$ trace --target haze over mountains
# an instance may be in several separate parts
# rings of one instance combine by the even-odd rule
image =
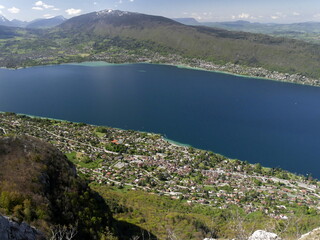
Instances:
[[[198,26],[206,26],[210,27],[223,29],[231,31],[238,31],[254,33],[258,33],[270,35],[278,37],[284,37],[306,41],[316,43],[320,43],[320,22],[306,22],[286,24],[268,23],[251,22],[242,20],[235,21],[221,22],[199,22],[193,18],[179,18],[173,19],[185,25]]]
[[[67,20],[67,19],[62,16],[58,16],[50,18],[39,19],[35,19],[35,20],[29,22],[25,21],[21,21],[16,19],[11,20],[11,21],[7,19],[3,16],[0,16],[0,25],[5,26],[13,27],[28,28],[49,28],[54,27],[62,23]]]
[[[287,24],[269,23],[251,22],[243,20],[220,22],[200,22],[195,19],[191,17],[187,18],[172,18],[172,20],[176,21],[185,25],[196,26],[205,26],[224,29],[232,31],[242,31],[247,32],[268,34],[291,33],[301,34],[306,33],[320,33],[320,22],[302,22]],[[0,15],[0,25],[5,26],[15,27],[32,28],[49,28],[57,26],[67,20],[65,17],[61,16],[62,15],[49,18],[41,18],[30,21],[22,21],[17,19],[9,20],[3,16]],[[111,11],[110,9],[105,11]]]

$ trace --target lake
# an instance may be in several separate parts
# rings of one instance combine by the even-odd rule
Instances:
[[[113,127],[159,133],[175,141],[191,145],[198,148],[209,150],[234,158],[271,167],[280,167],[293,172],[304,174],[310,173],[319,179],[320,159],[320,88],[231,75],[162,65],[144,64],[132,64],[114,65],[98,63],[87,64],[69,64],[53,66],[42,66],[16,70],[0,69],[0,111],[21,113],[39,116]]]

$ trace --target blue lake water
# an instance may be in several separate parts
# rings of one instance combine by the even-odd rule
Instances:
[[[198,148],[210,150],[231,157],[271,167],[281,167],[290,171],[305,174],[310,173],[320,179],[320,88],[278,82],[182,68],[172,66],[145,64],[103,65],[68,65],[46,66],[15,70],[0,69],[0,111],[6,111],[114,127],[160,133],[173,140],[191,145]]]

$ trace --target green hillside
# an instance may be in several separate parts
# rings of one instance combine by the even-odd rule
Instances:
[[[238,32],[200,26],[188,26],[163,17],[119,11],[101,11],[87,14],[72,18],[55,28],[48,30],[41,30],[35,31],[0,27],[0,31],[7,32],[0,38],[0,66],[15,67],[68,62],[89,61],[130,62],[148,61],[168,63],[175,63],[176,59],[183,59],[183,62],[196,62],[202,60],[208,63],[222,64],[233,63],[241,66],[256,67],[261,67],[271,71],[277,71],[292,74],[297,73],[314,78],[320,78],[320,71],[318,67],[320,62],[320,45],[284,38],[278,38],[261,34]]]
[[[296,39],[315,43],[320,44],[319,38],[320,34],[320,22],[307,22],[287,24],[262,23],[253,23],[246,21],[234,21],[232,22],[209,22],[199,23],[196,25],[202,25],[234,31],[242,31],[246,32],[266,34],[271,35],[277,37],[284,37]]]
[[[260,66],[268,69],[287,72],[291,73],[296,72],[303,73],[315,77],[320,76],[318,67],[319,61],[320,46],[305,43],[300,41],[282,38],[276,38],[265,35],[240,32],[234,32],[206,27],[191,26],[187,26],[162,17],[158,17],[140,14],[129,13],[122,15],[105,13],[100,15],[96,13],[92,13],[70,19],[59,27],[59,31],[67,35],[71,33],[74,38],[95,41],[95,38],[101,39],[119,37],[123,40],[129,42],[133,40],[144,41],[149,41],[169,49],[177,53],[187,57],[193,57],[219,63],[230,62],[250,66]]]
[[[75,239],[95,239],[100,238],[104,235],[112,234],[113,219],[110,210],[99,195],[90,189],[84,181],[77,177],[75,168],[72,163],[68,161],[64,155],[52,146],[32,137],[6,137],[0,139],[0,212],[5,215],[11,216],[18,221],[26,221],[41,230],[46,236],[50,235],[52,227],[58,225],[75,227],[78,233]]]

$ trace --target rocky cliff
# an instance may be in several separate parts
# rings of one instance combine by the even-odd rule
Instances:
[[[20,223],[13,221],[8,218],[1,215],[0,216],[0,239],[3,240],[37,240],[44,239],[41,233],[34,228],[30,226],[24,222]]]
[[[308,233],[303,235],[299,240],[319,240],[320,238],[320,228],[316,228],[318,229],[315,229],[312,231]]]

